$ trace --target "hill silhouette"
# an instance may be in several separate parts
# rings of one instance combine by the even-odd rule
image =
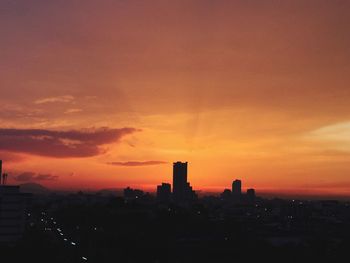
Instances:
[[[42,194],[49,194],[50,192],[50,190],[49,189],[45,187],[40,184],[36,183],[23,183],[25,184],[20,184],[20,191],[24,193]]]

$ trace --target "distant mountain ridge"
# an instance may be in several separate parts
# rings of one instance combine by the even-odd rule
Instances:
[[[25,184],[20,184],[20,191],[24,193],[42,194],[49,194],[51,191],[47,188],[41,185],[42,184],[34,183],[23,183]]]

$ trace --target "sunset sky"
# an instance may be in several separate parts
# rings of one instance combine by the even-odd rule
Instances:
[[[0,158],[11,183],[36,182],[53,189],[90,189],[136,187],[152,191],[158,183],[172,181],[172,161],[189,161],[189,180],[196,190],[220,191],[230,187],[233,179],[242,178],[243,188],[254,187],[258,192],[283,192],[313,194],[350,195],[350,1],[276,1],[244,0],[240,1],[200,0],[147,1],[119,0],[84,1],[34,0],[0,0]]]

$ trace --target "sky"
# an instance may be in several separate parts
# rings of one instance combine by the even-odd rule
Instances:
[[[128,186],[151,190],[159,183],[172,181],[172,162],[177,161],[189,161],[189,179],[195,190],[220,191],[231,186],[232,181],[237,178],[243,180],[243,188],[255,188],[257,192],[276,192],[350,196],[350,66],[349,1],[269,1],[247,0],[243,1],[205,0],[168,1],[118,0],[85,1],[33,0],[0,0],[0,158],[12,184],[35,182],[53,189],[84,189],[119,188]]]

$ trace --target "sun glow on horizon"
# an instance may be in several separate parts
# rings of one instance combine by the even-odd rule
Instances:
[[[348,2],[341,5],[328,1],[321,1],[311,9],[309,4],[301,1],[254,1],[254,5],[243,1],[203,1],[200,5],[195,1],[139,1],[135,3],[124,1],[86,1],[78,5],[72,2],[39,1],[30,4],[24,1],[0,3],[6,13],[0,26],[3,37],[0,46],[3,54],[0,66],[0,157],[12,183],[35,182],[56,189],[93,189],[138,186],[150,189],[162,182],[171,182],[171,162],[184,159],[189,162],[189,178],[195,189],[228,188],[234,178],[241,178],[244,184],[258,190],[350,195],[350,107],[349,71],[350,49]]]

